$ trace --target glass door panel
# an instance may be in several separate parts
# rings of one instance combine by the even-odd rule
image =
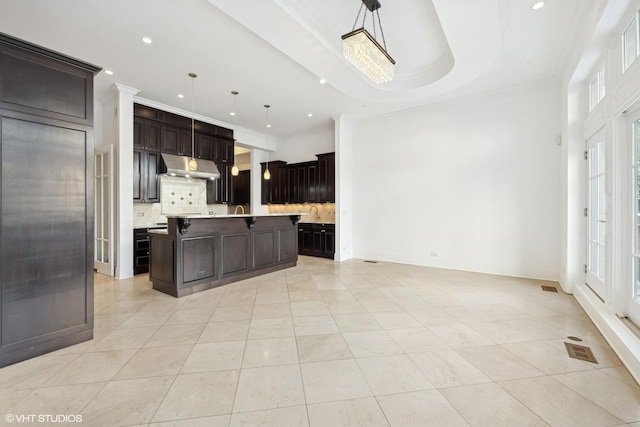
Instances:
[[[113,168],[112,162],[113,154],[113,148],[110,146],[105,149],[101,147],[96,149],[94,160],[94,207],[95,211],[94,238],[94,267],[99,273],[114,276],[113,250],[113,228],[111,223],[113,220],[113,202],[111,190],[112,190]]]
[[[586,281],[590,288],[604,300],[606,296],[605,278],[606,268],[606,249],[605,245],[606,225],[606,214],[605,209],[606,205],[605,182],[605,143],[602,135],[598,134],[587,142],[588,162],[588,208],[587,212],[588,222],[588,248]]]

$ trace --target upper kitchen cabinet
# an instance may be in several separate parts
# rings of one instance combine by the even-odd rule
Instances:
[[[161,157],[162,153],[212,160],[217,163],[222,176],[208,192],[209,203],[230,203],[232,198],[231,176],[230,171],[233,160],[233,130],[198,121],[192,122],[190,118],[159,110],[139,104],[134,104],[134,176],[133,189],[135,202],[160,202],[159,176],[167,171]],[[228,165],[228,169],[221,167]]]
[[[233,163],[234,155],[234,144],[233,140],[226,139],[217,137],[219,138],[215,138],[215,144],[214,146],[215,150],[214,159],[213,159],[215,163]]]
[[[192,157],[192,141],[191,132],[177,126],[162,124],[161,152],[165,153]]]
[[[162,127],[160,123],[155,121],[146,119],[141,117],[134,117],[134,138],[133,140],[134,148],[139,148],[157,151],[161,151],[162,131]]]
[[[160,175],[166,172],[166,168],[161,157],[161,153],[157,151],[138,149],[134,148],[133,155],[133,198],[134,202],[147,203],[156,203],[160,202]]]
[[[317,183],[318,202],[326,202],[335,203],[335,153],[327,153],[325,154],[318,154]]]
[[[93,276],[94,234],[93,168],[94,160],[93,121],[93,78],[100,68],[0,33],[0,151],[2,156],[0,190],[0,266],[0,367],[92,339],[94,320]]]
[[[262,184],[261,195],[261,200],[262,204],[283,204],[288,202],[288,179],[287,175],[288,171],[286,162],[282,161],[272,161],[267,164],[271,175],[269,180],[264,180],[264,173],[266,169],[267,163],[265,163],[261,163],[261,180]]]
[[[314,161],[291,164],[280,161],[269,162],[269,168],[271,175],[271,180],[262,179],[262,204],[309,203],[316,203],[335,202],[335,153],[317,154],[318,160]],[[262,163],[262,174],[264,174],[266,164]]]
[[[214,137],[210,135],[197,132],[195,135],[195,148],[196,152],[195,155],[197,158],[209,160],[215,160],[215,141]]]
[[[250,170],[239,171],[239,174],[236,176],[232,176],[232,186],[233,196],[232,203],[238,205],[246,205],[250,204]]]

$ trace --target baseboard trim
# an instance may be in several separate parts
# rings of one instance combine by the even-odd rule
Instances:
[[[611,313],[602,301],[595,295],[591,289],[584,284],[576,284],[574,288],[574,296],[606,340],[636,381],[640,384],[640,338],[619,318],[615,314]]]

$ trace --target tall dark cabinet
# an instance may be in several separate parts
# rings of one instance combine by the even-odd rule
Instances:
[[[93,333],[93,78],[99,68],[0,33],[0,153],[1,157],[0,294],[0,367],[91,339]]]

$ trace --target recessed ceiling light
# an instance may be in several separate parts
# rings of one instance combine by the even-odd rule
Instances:
[[[535,3],[534,3],[531,8],[534,10],[537,10],[542,8],[545,4],[545,2],[543,1],[539,1]]]
[[[182,94],[178,94],[177,97],[182,99],[183,97],[184,99],[184,95]]]
[[[271,125],[269,124],[266,125],[267,128],[271,128]]]
[[[308,117],[313,117],[313,114],[312,113],[308,113]]]
[[[147,37],[143,37],[142,40],[143,42],[147,44],[151,44],[153,42],[151,38]]]
[[[113,75],[114,74],[113,71],[109,70],[105,70],[105,74],[109,75]]]
[[[327,82],[326,79],[322,78],[319,80],[320,85],[321,84],[325,84]]]
[[[235,116],[237,114],[234,112],[230,112],[231,117],[232,116]]]

